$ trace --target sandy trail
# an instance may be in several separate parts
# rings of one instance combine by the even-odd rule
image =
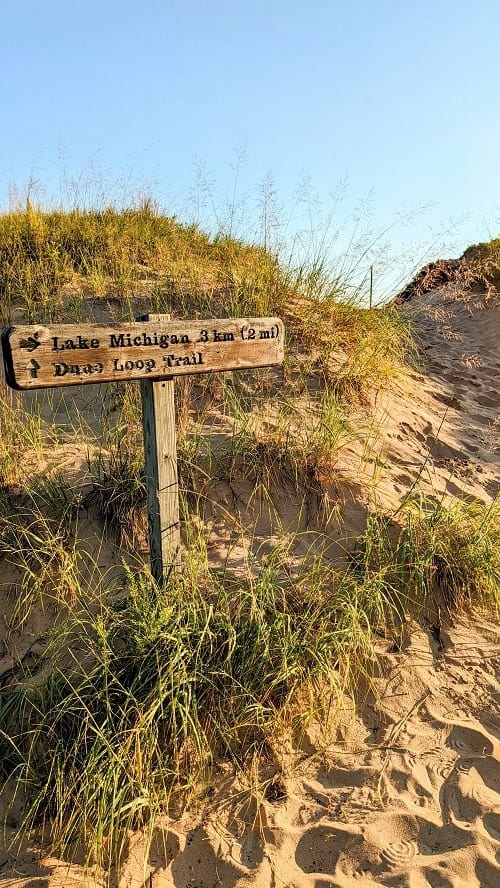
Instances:
[[[122,876],[110,879],[119,888],[341,888],[386,886],[390,888],[489,888],[500,884],[500,653],[498,629],[491,621],[479,615],[472,620],[458,617],[437,631],[411,623],[402,650],[395,651],[381,638],[377,671],[370,688],[360,688],[355,716],[347,704],[337,734],[313,724],[305,739],[303,756],[289,761],[284,784],[257,801],[238,777],[221,766],[211,798],[169,823],[159,824],[148,857],[140,835],[131,836],[128,858]],[[464,293],[451,285],[410,301],[403,309],[412,313],[423,354],[421,365],[378,396],[374,405],[375,449],[362,464],[355,448],[342,454],[338,469],[348,476],[355,472],[359,483],[343,505],[353,534],[359,528],[369,500],[391,511],[414,486],[429,496],[469,497],[489,504],[499,490],[500,432],[499,426],[500,304]],[[59,888],[101,883],[96,875],[46,855],[36,836],[19,853],[8,847],[17,815],[14,807],[9,812],[0,854],[0,888]],[[221,542],[214,531],[214,552]]]
[[[211,802],[168,823],[168,835],[159,826],[146,861],[140,835],[131,837],[128,860],[118,884],[124,888],[147,888],[150,884],[168,888],[206,888],[242,886],[292,888],[349,888],[353,885],[449,888],[495,888],[500,857],[500,788],[499,657],[498,633],[487,620],[479,619],[472,625],[458,623],[444,633],[439,649],[431,634],[414,625],[406,650],[392,655],[380,649],[379,674],[357,717],[349,715],[346,740],[321,744],[319,732],[309,740],[322,750],[311,751],[291,768],[286,780],[286,797],[246,807],[244,788],[231,773],[221,773],[218,790]],[[18,888],[51,888],[97,882],[78,867],[44,856],[36,841],[16,861],[4,850],[0,864],[0,883]]]

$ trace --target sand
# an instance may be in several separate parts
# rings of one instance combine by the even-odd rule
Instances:
[[[400,651],[380,637],[377,670],[371,686],[360,686],[355,713],[349,700],[333,724],[313,724],[304,739],[301,754],[284,756],[284,777],[274,781],[272,770],[259,795],[226,765],[220,765],[210,796],[172,820],[159,823],[148,855],[141,834],[131,836],[125,867],[120,877],[111,873],[111,882],[120,888],[237,888],[337,888],[386,886],[406,888],[493,888],[500,883],[500,652],[498,628],[485,615],[458,615],[437,629],[411,623]],[[422,350],[421,362],[375,398],[371,409],[372,449],[368,458],[354,445],[341,452],[338,471],[346,481],[342,503],[350,532],[361,528],[368,503],[375,501],[387,511],[396,510],[404,494],[416,488],[433,497],[465,497],[491,503],[499,488],[500,430],[499,424],[500,304],[449,285],[404,304],[401,310],[412,314]],[[99,875],[47,855],[35,834],[20,852],[8,847],[16,815],[15,806],[9,810],[4,840],[0,845],[0,888],[56,888],[101,884]],[[27,652],[38,627],[31,625],[0,658],[0,676]],[[83,460],[78,453],[66,454],[74,472],[83,471]],[[219,552],[225,540],[214,525],[213,552]],[[246,556],[245,534],[232,550]],[[283,516],[291,509],[283,495]],[[260,527],[261,542],[271,528]],[[328,495],[333,499],[340,492],[333,486]],[[113,563],[114,553],[102,555]]]

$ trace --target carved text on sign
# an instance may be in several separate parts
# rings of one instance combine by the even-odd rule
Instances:
[[[10,327],[2,332],[2,341],[7,382],[17,389],[30,389],[72,384],[162,377],[214,371],[243,369],[276,365],[282,363],[284,350],[284,325],[278,317],[188,321],[141,322],[124,324],[23,325]]]

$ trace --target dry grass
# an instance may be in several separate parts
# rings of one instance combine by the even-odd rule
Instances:
[[[77,320],[90,309],[89,295],[110,301],[116,315],[129,318],[136,308],[185,316],[282,315],[288,332],[284,370],[217,375],[180,381],[177,392],[180,477],[186,528],[185,570],[158,587],[150,578],[141,553],[112,596],[96,566],[91,584],[78,539],[78,521],[86,509],[116,535],[118,544],[135,550],[145,529],[140,406],[137,384],[110,387],[96,420],[98,436],[78,416],[65,436],[101,448],[91,465],[92,483],[87,497],[74,499],[64,479],[50,471],[28,480],[23,461],[27,454],[39,457],[61,437],[61,431],[0,391],[0,558],[18,571],[22,595],[14,618],[19,628],[35,606],[52,606],[58,614],[44,654],[43,675],[22,667],[0,687],[0,764],[5,781],[14,780],[26,803],[23,830],[46,818],[58,846],[70,856],[76,840],[83,841],[88,859],[104,863],[122,853],[127,829],[143,826],[150,830],[176,791],[188,796],[206,784],[219,757],[228,756],[241,769],[257,756],[273,756],[278,729],[294,739],[305,724],[299,701],[309,694],[325,709],[353,690],[361,674],[368,673],[374,657],[373,634],[389,624],[397,632],[413,601],[419,608],[440,586],[447,608],[480,601],[498,606],[499,509],[407,503],[395,529],[382,517],[370,516],[350,567],[330,561],[326,538],[298,566],[288,557],[294,541],[268,547],[242,580],[208,565],[204,523],[194,520],[195,506],[216,483],[240,480],[264,490],[268,500],[288,486],[321,494],[336,478],[338,455],[358,434],[351,409],[367,410],[375,392],[399,371],[412,346],[408,331],[391,308],[367,309],[347,298],[348,282],[336,277],[328,282],[317,260],[293,274],[270,251],[227,237],[212,237],[160,214],[150,201],[130,210],[47,212],[33,206],[0,217],[0,313],[5,324],[19,315],[28,321]]]

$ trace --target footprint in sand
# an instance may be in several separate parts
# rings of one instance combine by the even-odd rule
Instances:
[[[484,755],[491,755],[493,751],[493,745],[487,736],[480,731],[460,725],[456,725],[452,729],[447,739],[447,745],[461,753]]]
[[[500,813],[491,812],[484,815],[483,820],[483,825],[486,831],[493,840],[500,842]]]
[[[448,780],[444,782],[440,791],[440,802],[444,820],[454,822],[465,828],[469,829],[473,823],[483,818],[489,812],[500,807],[500,795],[486,782],[482,778],[478,766],[485,764],[484,760],[472,762],[466,760],[462,762],[458,762]]]
[[[457,824],[449,823],[443,826],[436,825],[435,823],[421,819],[419,825],[418,845],[421,855],[430,856],[460,851],[466,848],[474,845],[474,839],[470,831]]]
[[[441,808],[444,822],[449,822],[457,824],[463,829],[468,829],[472,823],[480,817],[482,812],[482,807],[468,789],[468,785],[463,783],[463,776],[454,771],[450,779],[444,783],[440,795]]]
[[[363,841],[361,836],[352,834],[329,826],[319,826],[305,831],[298,844],[295,853],[296,863],[304,873],[319,873],[333,875],[340,856],[347,850],[352,850],[360,845]]]
[[[494,792],[497,799],[496,803],[500,808],[500,770],[497,759],[493,757],[484,757],[486,758],[475,759],[474,766],[484,784]]]
[[[392,869],[408,869],[414,859],[419,853],[418,839],[421,819],[416,817],[393,815],[389,814],[382,816],[371,823],[364,832],[364,837],[367,847],[372,846],[378,850],[379,873],[388,867]]]
[[[245,874],[244,870],[221,858],[211,845],[208,833],[200,826],[187,833],[185,849],[177,854],[171,865],[172,878],[175,885],[199,885],[223,885],[234,886],[239,878]]]
[[[440,748],[436,748],[428,751],[424,755],[424,761],[427,771],[432,773],[430,775],[436,776],[443,781],[447,779],[455,766],[456,758],[451,756],[449,752]]]
[[[407,866],[416,855],[418,850],[416,843],[409,840],[404,840],[388,844],[381,852],[381,857],[392,867],[402,868]]]
[[[482,808],[488,810],[500,807],[500,795],[495,785],[495,781],[489,780],[488,766],[493,767],[495,773],[498,775],[498,763],[486,760],[470,763],[469,771],[462,771],[459,775],[459,785],[462,792],[466,795],[474,799],[480,804]],[[498,778],[496,782],[498,785]]]

